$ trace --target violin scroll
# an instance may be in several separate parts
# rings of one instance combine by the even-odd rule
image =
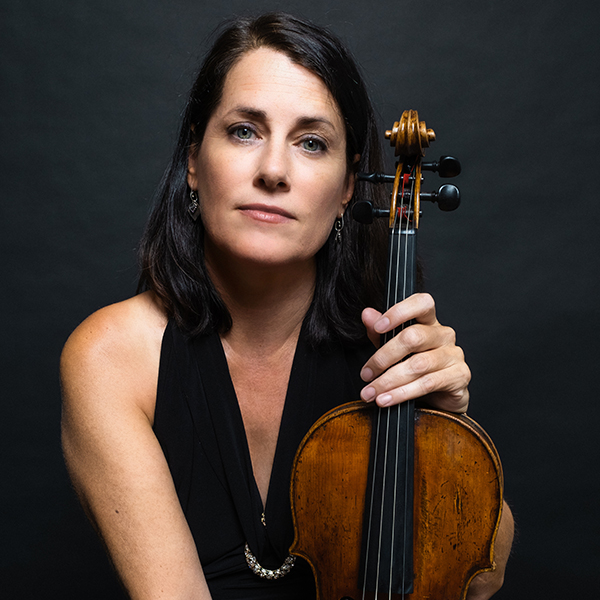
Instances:
[[[427,129],[425,121],[419,121],[418,112],[414,110],[408,110],[403,112],[401,119],[395,122],[392,129],[385,132],[385,138],[390,140],[390,144],[395,148],[395,156],[404,156],[402,157],[425,155],[425,149],[429,147],[431,141],[435,141],[435,132],[431,129]]]
[[[408,110],[403,112],[401,119],[395,122],[391,130],[385,131],[385,136],[393,147],[398,158],[395,176],[382,173],[358,173],[357,179],[371,183],[393,183],[389,211],[373,207],[370,202],[357,202],[352,210],[352,217],[360,223],[370,224],[375,217],[389,216],[390,227],[398,223],[397,214],[412,221],[414,227],[418,229],[420,213],[420,200],[436,202],[442,211],[454,211],[460,204],[460,192],[456,186],[448,184],[442,185],[436,192],[421,192],[422,171],[432,171],[444,178],[456,177],[461,171],[460,162],[454,157],[446,155],[433,162],[422,162],[427,147],[436,139],[435,132],[427,127],[425,121],[420,121],[416,110]]]

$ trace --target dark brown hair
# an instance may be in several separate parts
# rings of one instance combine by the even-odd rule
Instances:
[[[381,152],[373,110],[366,89],[355,62],[340,41],[328,31],[304,20],[283,13],[270,13],[254,19],[241,18],[225,25],[205,59],[191,91],[183,117],[178,141],[171,164],[161,181],[154,206],[141,242],[139,251],[141,270],[138,291],[152,289],[182,329],[191,335],[198,335],[214,329],[225,331],[231,327],[231,316],[208,275],[203,254],[204,229],[200,219],[194,222],[188,214],[189,194],[186,177],[190,148],[201,143],[208,122],[220,100],[226,76],[239,59],[250,50],[265,47],[281,52],[322,79],[336,101],[345,124],[348,168],[369,172],[381,170]],[[342,242],[335,242],[333,232],[316,256],[317,274],[314,298],[306,318],[309,339],[315,346],[336,338],[345,341],[357,340],[364,335],[359,313],[366,305],[377,306],[381,303],[385,236],[380,225],[364,226],[354,222],[346,210]],[[349,209],[358,197],[381,205],[378,189],[357,181]],[[353,159],[358,153],[361,161],[353,166]]]

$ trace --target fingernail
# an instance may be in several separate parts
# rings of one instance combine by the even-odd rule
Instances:
[[[386,317],[384,317],[380,319],[375,323],[374,328],[378,333],[382,333],[386,331],[389,327],[390,323],[389,319]]]
[[[367,387],[362,390],[361,395],[362,399],[367,402],[373,400],[376,394],[376,390],[372,387]]]
[[[372,381],[374,374],[371,368],[366,367],[361,370],[360,376],[364,382]]]
[[[392,399],[393,399],[391,394],[385,394],[383,395],[378,397],[377,400],[377,404],[380,406],[386,406],[391,403]]]

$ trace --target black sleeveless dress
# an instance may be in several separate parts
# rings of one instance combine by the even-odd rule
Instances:
[[[244,549],[246,542],[263,568],[274,569],[280,567],[287,556],[293,537],[289,492],[291,466],[299,443],[314,422],[328,410],[342,403],[357,399],[363,384],[359,376],[360,369],[374,350],[369,342],[347,348],[340,345],[326,351],[313,350],[306,342],[303,330],[300,335],[292,367],[281,423],[265,510],[265,526],[261,521],[263,506],[254,477],[243,423],[220,338],[216,333],[191,340],[185,337],[171,320],[166,328],[162,345],[154,429],[168,462],[180,502],[191,530],[212,596],[215,600],[286,599],[308,600],[315,597],[313,577],[309,566],[299,558],[290,573],[280,579],[268,580],[255,575],[246,564]]]

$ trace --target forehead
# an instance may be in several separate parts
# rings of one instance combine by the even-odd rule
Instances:
[[[332,121],[335,126],[343,127],[343,120],[336,102],[321,78],[305,68],[292,62],[287,55],[268,48],[261,48],[245,53],[231,69],[226,77],[221,98],[217,112],[227,111],[237,106],[254,106],[259,109],[286,110],[290,112],[315,113],[314,116],[322,115]]]

